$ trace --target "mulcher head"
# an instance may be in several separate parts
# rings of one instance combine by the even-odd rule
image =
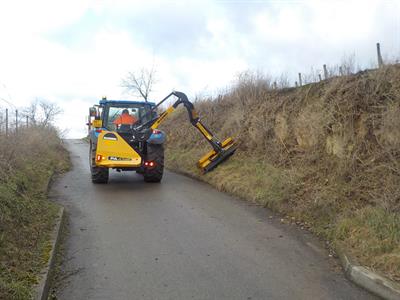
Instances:
[[[218,165],[224,161],[228,158],[234,153],[237,148],[237,146],[235,142],[234,142],[232,138],[229,138],[222,142],[221,146],[222,150],[217,152],[218,151],[212,150],[205,155],[198,161],[197,166],[204,172],[202,173],[206,173],[212,170]]]

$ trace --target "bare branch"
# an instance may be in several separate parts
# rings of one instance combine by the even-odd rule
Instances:
[[[37,121],[38,115],[38,99],[35,99],[37,100],[31,102],[31,104],[27,107],[23,109],[21,113],[22,117],[27,117],[30,125],[36,125],[38,120]]]
[[[58,115],[62,113],[62,110],[57,104],[45,101],[46,100],[41,100],[39,103],[40,109],[41,107],[42,119],[39,125],[45,126],[45,127],[51,124],[55,119]]]
[[[150,69],[143,68],[137,72],[129,72],[126,77],[122,79],[121,86],[127,89],[126,90],[134,95],[141,97],[147,102],[150,93],[152,92],[155,81],[155,68],[153,67]]]

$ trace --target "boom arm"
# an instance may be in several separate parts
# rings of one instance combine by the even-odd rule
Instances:
[[[222,152],[222,147],[221,143],[210,131],[201,121],[197,113],[194,108],[194,105],[190,102],[185,94],[181,92],[174,91],[160,102],[156,107],[157,107],[171,96],[175,96],[179,99],[159,116],[151,126],[151,129],[156,129],[164,121],[166,117],[170,114],[182,103],[188,111],[189,119],[192,125],[197,128],[200,132],[206,139],[211,145],[216,152]]]
[[[200,169],[205,173],[212,170],[219,164],[225,160],[234,153],[237,147],[232,138],[228,138],[221,143],[201,121],[197,113],[194,108],[194,105],[190,102],[185,94],[181,92],[175,91],[171,93],[155,106],[150,113],[156,109],[171,96],[175,96],[178,98],[174,104],[156,118],[142,125],[141,128],[146,127],[155,130],[164,120],[170,114],[181,104],[183,104],[187,110],[191,124],[198,129],[205,139],[209,142],[213,149],[202,157],[197,164]]]

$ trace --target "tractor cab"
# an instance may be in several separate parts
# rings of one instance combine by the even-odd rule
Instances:
[[[101,126],[94,126],[97,127],[101,127],[107,130],[114,131],[128,131],[129,129],[137,127],[157,117],[157,113],[154,109],[155,103],[151,102],[116,100],[108,100],[103,98],[98,105],[91,108],[90,116],[92,119],[88,121],[93,124],[93,119],[101,121]],[[132,122],[124,122],[124,117],[128,120],[132,120]],[[122,125],[130,125],[128,126],[120,126]]]

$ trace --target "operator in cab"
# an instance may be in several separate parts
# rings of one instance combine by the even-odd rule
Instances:
[[[122,114],[116,118],[113,122],[117,127],[117,128],[121,128],[120,129],[129,127],[137,122],[137,120],[134,116],[130,115],[128,109],[124,109],[122,112]]]

